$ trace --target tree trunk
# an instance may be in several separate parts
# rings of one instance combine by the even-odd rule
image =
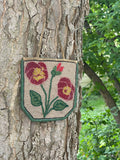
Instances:
[[[76,158],[78,147],[78,140],[80,124],[80,102],[78,98],[77,106],[73,113],[65,120],[45,123],[31,122],[23,112],[20,107],[20,62],[22,57],[26,57],[59,58],[71,59],[80,61],[79,70],[80,68],[79,80],[81,79],[82,69],[82,61],[81,57],[82,53],[81,49],[82,47],[82,30],[84,22],[84,16],[89,12],[89,5],[88,0],[66,0],[39,0],[41,1],[33,0],[4,0],[0,2],[0,72],[0,97],[1,95],[0,104],[0,160],[75,160]],[[81,89],[79,86],[79,98],[81,98]]]
[[[120,84],[119,80],[115,77],[113,77],[113,81],[115,82],[113,82],[116,89],[119,95],[120,93]]]
[[[113,115],[117,123],[120,124],[120,111],[118,107],[117,107],[115,102],[113,98],[105,86],[102,81],[97,75],[90,67],[87,63],[84,63],[84,71],[87,75],[93,82],[93,83],[99,87],[99,90],[105,101],[107,106],[110,108],[111,112]]]

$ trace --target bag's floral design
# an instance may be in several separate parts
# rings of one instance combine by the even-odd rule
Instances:
[[[38,85],[42,83],[47,80],[48,76],[47,68],[46,67],[45,63],[41,62],[38,63],[38,64],[34,62],[29,62],[26,67],[25,72],[27,76],[30,80],[30,82],[36,85]]]
[[[75,88],[69,79],[65,77],[64,77],[62,78],[61,78],[58,84],[58,95],[62,98],[66,100],[70,100],[73,99],[74,91],[75,93]]]
[[[61,75],[64,68],[65,67],[61,66],[61,63],[58,63],[58,65],[53,67],[52,72],[51,70],[51,75],[48,75],[48,73],[47,68],[45,63],[41,62],[37,63],[33,62],[29,62],[26,67],[25,69],[25,73],[32,84],[36,85],[40,85],[40,89],[43,91],[45,98],[45,102],[43,103],[41,95],[33,90],[30,90],[29,92],[31,103],[34,107],[36,107],[41,106],[43,117],[45,117],[53,110],[57,111],[61,111],[65,109],[66,107],[70,107],[69,106],[66,102],[72,100],[75,92],[75,88],[71,82],[69,78],[65,77],[60,78],[59,82],[58,83],[58,95],[51,100],[51,96],[52,84],[54,77],[57,76]],[[44,87],[44,84],[46,80],[47,82],[48,76],[51,76],[50,81],[49,90],[47,95],[47,93]],[[58,99],[61,98],[63,99]]]

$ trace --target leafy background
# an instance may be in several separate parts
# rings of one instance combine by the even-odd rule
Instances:
[[[90,11],[89,15],[85,18],[85,25],[83,33],[83,56],[84,54],[83,60],[102,81],[115,103],[118,109],[120,109],[120,49],[120,0],[90,0]],[[84,84],[83,87],[83,97],[81,110],[82,116],[81,120],[82,126],[80,133],[79,139],[80,143],[78,154],[77,156],[78,160],[120,160],[120,127],[119,129],[120,122],[116,123],[114,116],[111,112],[109,108],[106,104],[103,97],[100,94],[100,89],[102,86],[98,84],[93,84],[93,82],[89,79],[85,75],[83,79]],[[115,85],[115,80],[117,80],[117,88]]]

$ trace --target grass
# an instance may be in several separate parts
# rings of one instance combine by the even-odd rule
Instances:
[[[105,103],[103,98],[101,97],[103,96],[93,95],[95,96],[90,95],[88,99],[89,106],[92,106],[96,108],[96,110],[103,110],[105,106]],[[89,78],[85,73],[82,79],[81,84],[82,88],[84,88],[88,86],[89,86],[89,85],[91,81]],[[84,101],[85,97],[83,97],[83,101],[82,106],[83,108],[85,104],[84,105]]]
[[[83,96],[83,100],[81,108],[81,113],[84,114],[84,108],[88,107],[87,108],[89,109],[90,108],[92,109],[89,111],[92,115],[97,114],[101,112],[102,112],[107,108],[103,98],[104,97],[100,96],[95,95],[95,96],[92,95],[90,96],[85,100]]]
[[[95,108],[94,112],[103,111],[104,110],[106,106],[104,100],[102,96],[90,96],[90,98],[88,100],[89,106],[91,106]]]
[[[101,112],[105,110],[106,106],[105,102],[102,96],[100,95],[96,95],[98,94],[94,95],[96,94],[92,95],[89,95],[87,98],[87,100],[85,96],[83,96],[82,104],[81,109],[81,113],[85,112],[83,110],[83,108],[87,106],[95,108],[94,109],[94,111],[93,111],[95,115],[95,111],[96,113]],[[87,75],[85,73],[82,79],[81,84],[82,88],[84,88],[88,86],[88,89],[91,81]],[[88,90],[90,90],[94,87],[89,87],[92,88]]]

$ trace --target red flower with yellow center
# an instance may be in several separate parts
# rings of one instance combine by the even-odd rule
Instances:
[[[74,91],[75,93],[75,88],[71,82],[69,78],[64,77],[63,79],[62,77],[58,83],[58,95],[62,98],[66,100],[70,100],[73,99]]]
[[[46,65],[42,62],[37,63],[33,62],[29,62],[26,67],[25,70],[25,72],[31,83],[36,84],[34,85],[38,85],[42,83],[47,80],[48,76],[48,73]]]

